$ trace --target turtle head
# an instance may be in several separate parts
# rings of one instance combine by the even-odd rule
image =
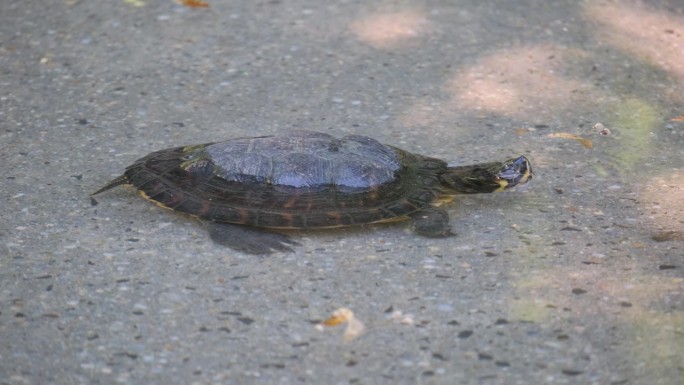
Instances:
[[[528,159],[524,155],[501,162],[495,162],[448,168],[444,173],[440,175],[440,181],[445,188],[447,193],[456,194],[490,193],[504,191],[527,183],[533,176],[531,165]]]
[[[496,191],[503,191],[517,186],[526,184],[533,176],[531,165],[528,159],[524,156],[518,156],[520,157],[510,159],[502,163],[496,174],[496,182],[500,187]]]

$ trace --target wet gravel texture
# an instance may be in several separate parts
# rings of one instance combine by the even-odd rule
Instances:
[[[230,383],[289,384],[681,384],[684,373],[684,99],[684,6],[676,1],[616,2],[603,0],[538,2],[450,1],[319,2],[315,1],[236,1],[184,2],[137,0],[101,2],[68,0],[49,2],[0,2],[0,159],[4,165],[0,195],[0,384],[207,384]],[[527,155],[537,176],[525,189],[499,194],[460,197],[448,208],[456,237],[430,240],[413,235],[406,224],[289,233],[300,245],[291,253],[251,256],[212,244],[201,222],[152,205],[124,186],[91,199],[90,195],[142,155],[167,147],[308,128],[337,135],[362,134],[408,150],[463,164]],[[366,329],[345,339],[345,327],[321,324],[342,306],[351,310]]]

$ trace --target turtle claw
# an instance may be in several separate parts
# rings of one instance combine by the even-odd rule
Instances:
[[[293,252],[292,246],[297,246],[299,243],[291,239],[288,235],[247,226],[224,223],[213,222],[208,224],[209,235],[213,241],[224,246],[251,254],[270,254],[274,252]]]

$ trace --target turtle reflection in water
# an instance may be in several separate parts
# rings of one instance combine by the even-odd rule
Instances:
[[[451,234],[448,214],[437,206],[453,195],[503,191],[525,183],[532,178],[532,169],[525,155],[499,162],[452,167],[442,160],[411,153],[364,136],[352,135],[341,138],[318,132],[297,131],[278,135],[233,139],[220,142],[166,149],[152,153],[138,160],[126,169],[125,173],[97,191],[93,195],[122,184],[132,184],[147,198],[169,209],[194,215],[208,222],[211,238],[218,243],[253,254],[266,254],[275,251],[290,251],[295,242],[286,235],[272,230],[331,228],[411,219],[415,233],[430,237],[443,237]]]

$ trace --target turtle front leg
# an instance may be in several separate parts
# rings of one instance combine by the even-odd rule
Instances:
[[[451,236],[455,234],[451,231],[451,226],[449,223],[449,216],[447,212],[438,208],[430,207],[432,208],[426,208],[411,215],[413,232],[423,236],[436,238]]]
[[[277,232],[268,231],[253,227],[228,223],[208,222],[208,228],[209,234],[212,240],[217,243],[238,250],[251,254],[270,254],[275,251],[292,252],[293,250],[290,246],[300,245],[288,236]]]

